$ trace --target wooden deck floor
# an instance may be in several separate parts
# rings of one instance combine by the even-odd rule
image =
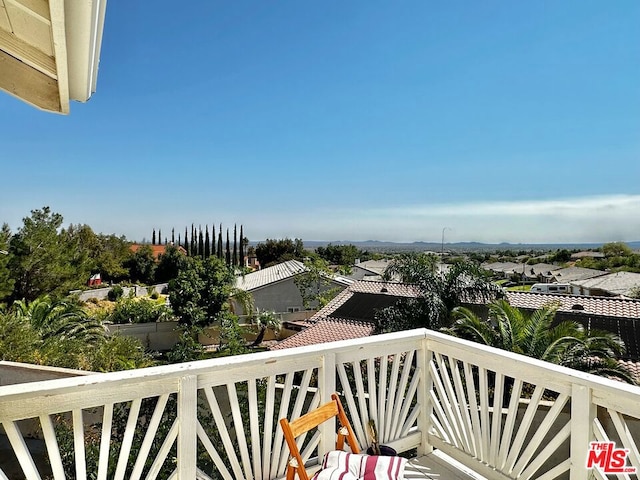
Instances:
[[[485,478],[470,470],[437,450],[426,456],[413,458],[408,461],[404,476],[405,480],[416,480],[420,479],[441,480],[485,480]]]

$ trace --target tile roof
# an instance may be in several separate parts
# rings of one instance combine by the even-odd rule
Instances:
[[[340,307],[352,297],[354,293],[368,293],[373,294],[388,295],[396,297],[414,297],[418,295],[418,291],[416,287],[404,284],[392,282],[374,281],[361,280],[355,282],[341,292],[324,307],[311,317],[308,322],[316,322],[321,319],[329,317]]]
[[[640,274],[630,272],[622,271],[620,272],[612,273],[594,278],[584,280],[574,281],[574,284],[590,289],[598,289],[619,295],[629,295],[634,287],[640,287]]]
[[[368,322],[361,322],[344,319],[327,318],[319,321],[300,332],[270,347],[271,350],[277,350],[323,343],[342,340],[362,338],[369,336],[373,333],[374,325]]]
[[[589,316],[599,316],[614,317],[630,319],[640,319],[640,300],[611,297],[568,295],[549,294],[528,292],[507,291],[506,294],[509,303],[515,307],[529,309],[538,309],[553,303],[560,304],[558,311],[565,313],[574,313]]]
[[[572,266],[572,267],[559,269],[552,272],[552,276],[559,282],[565,283],[577,280],[583,280],[605,275],[607,272],[600,270]]]
[[[493,262],[495,263],[483,264],[482,268],[496,272],[512,272],[518,268],[521,273],[524,265],[526,264],[511,262]]]
[[[355,264],[355,266],[372,272],[379,275],[382,275],[390,264],[391,263],[387,258],[382,260],[371,260],[365,261]]]
[[[236,282],[236,287],[241,290],[250,291],[290,278],[294,277],[299,274],[305,272],[306,268],[302,262],[295,260],[289,260],[273,266],[269,267],[241,276],[237,277]],[[333,277],[334,282],[344,285],[349,285],[353,281],[342,277]]]
[[[618,360],[618,362],[628,369],[637,384],[640,384],[640,363],[629,360]]]
[[[365,337],[372,334],[374,325],[370,322],[341,318],[337,318],[331,315],[335,312],[357,293],[387,295],[393,297],[415,297],[417,293],[417,288],[401,283],[369,281],[362,280],[355,282],[337,295],[328,304],[306,321],[295,323],[307,328],[269,348],[274,349],[290,348],[296,346],[310,345],[324,342]]]

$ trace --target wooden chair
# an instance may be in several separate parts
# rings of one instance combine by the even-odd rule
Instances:
[[[340,427],[337,433],[336,450],[343,450],[345,438],[353,453],[358,453],[360,452],[355,435],[345,413],[341,403],[337,394],[331,394],[332,401],[321,406],[290,422],[286,418],[280,419],[280,424],[283,430],[285,439],[289,448],[291,454],[291,458],[288,465],[286,479],[289,480],[294,480],[296,472],[300,480],[309,480],[299,449],[296,442],[296,438],[321,424],[326,421],[334,417],[338,417]]]

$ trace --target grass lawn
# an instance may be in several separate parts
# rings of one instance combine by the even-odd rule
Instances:
[[[530,291],[531,287],[531,285],[517,285],[519,286],[515,286],[507,288],[508,291]]]

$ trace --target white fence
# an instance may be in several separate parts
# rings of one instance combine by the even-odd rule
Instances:
[[[63,478],[133,479],[176,478],[273,479],[284,475],[288,454],[277,420],[283,417],[294,418],[328,400],[332,391],[340,392],[360,445],[368,444],[365,425],[374,418],[382,441],[403,453],[416,448],[419,456],[436,447],[488,478],[567,478],[585,480],[591,475],[604,480],[606,475],[585,469],[590,440],[612,441],[629,451],[628,466],[640,469],[638,420],[640,416],[640,389],[475,344],[422,329],[330,344],[123,372],[93,375],[86,377],[0,387],[0,420],[24,476],[12,477],[7,462],[0,464],[0,478]],[[335,429],[329,426],[302,439],[303,457],[312,461],[333,445]],[[38,422],[46,460],[41,462],[21,430],[23,419]],[[617,478],[636,479],[636,475],[620,474]]]

